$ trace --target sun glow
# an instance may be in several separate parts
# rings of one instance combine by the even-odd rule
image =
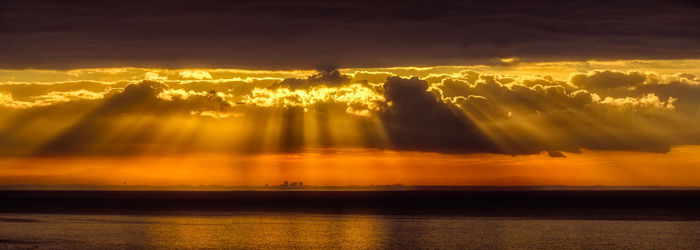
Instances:
[[[302,180],[308,186],[386,184],[401,183],[413,185],[493,185],[497,186],[522,185],[589,185],[634,186],[658,185],[665,186],[699,186],[700,171],[697,167],[700,162],[700,147],[678,147],[663,157],[649,153],[587,151],[580,154],[570,154],[565,158],[552,158],[544,154],[513,157],[501,155],[483,154],[465,155],[355,149],[311,151],[292,154],[234,155],[182,155],[177,157],[153,156],[120,158],[110,157],[31,158],[1,160],[0,179],[6,185],[29,184],[60,185],[107,185],[120,186],[125,182],[129,185],[146,185],[157,186],[178,185],[261,186],[265,184],[276,185],[285,180]]]
[[[692,176],[698,176],[696,151],[700,141],[700,77],[700,60],[546,62],[532,63],[512,59],[496,65],[370,68],[323,71],[265,71],[226,69],[174,69],[128,68],[57,70],[0,70],[0,180],[6,184],[80,184],[113,185],[129,178],[129,183],[142,185],[258,185],[296,178],[319,185],[334,185],[400,182],[421,185],[700,185]],[[663,174],[652,174],[653,167],[671,165]]]

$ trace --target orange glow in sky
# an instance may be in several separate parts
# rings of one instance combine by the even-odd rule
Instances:
[[[676,147],[666,154],[613,151],[586,151],[580,154],[568,154],[566,158],[552,158],[544,154],[521,156],[512,156],[488,154],[474,154],[470,155],[364,150],[352,150],[318,153],[249,155],[202,155],[178,157],[146,157],[118,158],[110,157],[3,159],[0,163],[0,181],[6,185],[27,184],[62,185],[121,185],[125,182],[129,185],[188,185],[261,186],[265,184],[276,185],[285,180],[294,181],[303,181],[308,185],[361,185],[402,183],[408,185],[494,185],[498,186],[541,185],[577,185],[640,186],[658,185],[667,186],[700,186],[700,147],[694,146]]]
[[[402,183],[408,185],[523,185],[700,186],[700,60],[569,61],[526,63],[510,57],[498,65],[365,68],[350,68],[324,71],[284,70],[116,68],[60,70],[0,70],[0,185],[202,185],[249,186],[276,185],[284,180],[303,181],[308,185],[361,185]]]

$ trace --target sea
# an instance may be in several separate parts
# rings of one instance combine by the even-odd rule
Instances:
[[[616,193],[612,194],[530,193],[437,194],[433,193],[245,193],[150,193],[2,192],[0,199],[0,249],[185,249],[472,249],[700,249],[700,213],[694,199],[699,193]],[[583,209],[571,210],[572,206],[551,202],[540,206],[526,205],[536,196],[540,200],[557,200],[572,196],[596,203]],[[439,205],[410,206],[409,200],[419,203],[426,203],[425,199],[437,196],[446,203]],[[380,210],[365,200],[387,200],[399,196],[407,198],[379,204],[390,210]],[[615,205],[611,200],[624,200],[626,196],[632,207]],[[340,196],[351,203],[325,201]],[[292,205],[274,205],[278,202],[289,204],[290,200],[301,201]],[[642,203],[650,197],[664,202]],[[520,207],[506,210],[501,207],[514,204]],[[484,197],[501,197],[487,202]],[[451,204],[452,210],[445,210],[444,204]],[[470,199],[479,203],[457,202]],[[590,196],[613,198],[601,200]],[[672,199],[660,199],[668,196],[677,197]],[[257,206],[243,206],[253,203]]]
[[[347,215],[326,214],[261,213],[166,215],[102,215],[24,214],[18,213],[0,214],[0,248],[14,249],[31,248],[104,249],[226,248],[235,249],[440,249],[645,249],[698,249],[700,245],[700,221],[559,220],[444,216]]]

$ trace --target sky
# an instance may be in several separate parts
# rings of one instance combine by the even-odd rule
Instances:
[[[57,1],[49,0],[4,0],[0,5],[0,68],[32,68],[57,69],[123,67],[286,69],[312,69],[326,67],[373,67],[462,65],[497,63],[499,58],[516,57],[531,61],[699,58],[700,54],[700,14],[698,1],[670,0],[625,1],[621,0],[591,1],[473,1],[451,0],[422,1],[410,0],[370,1],[278,0],[245,1],[143,0],[116,1],[112,0]]]
[[[311,1],[112,1],[9,1],[0,2],[0,185],[181,185],[263,185],[298,180],[310,185],[358,185],[402,183],[412,185],[627,185],[700,186],[700,47],[700,5],[691,1],[538,1],[532,2],[436,1],[363,1],[341,2]]]

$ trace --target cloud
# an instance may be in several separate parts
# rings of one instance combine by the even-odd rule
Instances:
[[[349,83],[350,81],[350,77],[342,74],[336,69],[332,69],[328,70],[325,70],[313,75],[306,78],[301,79],[297,78],[288,78],[277,84],[272,85],[271,88],[278,88],[299,89],[308,88],[314,86],[322,85],[327,86],[337,86]]]
[[[314,108],[315,105],[333,103],[346,105],[349,113],[365,115],[372,111],[378,111],[380,104],[384,102],[384,98],[369,88],[360,84],[353,84],[336,87],[329,87],[322,85],[302,89],[276,88],[272,89],[268,88],[254,88],[251,93],[238,103],[265,107],[287,108],[292,107],[301,107],[307,109]]]
[[[206,71],[183,71],[179,73],[183,78],[202,79],[211,79],[212,77],[210,73]]]
[[[425,82],[404,83],[408,87],[389,95],[408,96],[405,100],[414,100],[398,107],[416,111],[414,117],[424,117],[432,123],[428,128],[441,128],[438,123],[457,124],[450,121],[458,120],[465,121],[460,125],[474,137],[485,137],[496,146],[486,144],[482,147],[455,143],[433,144],[434,150],[460,150],[513,154],[526,154],[544,151],[558,151],[577,152],[582,149],[627,150],[666,152],[674,145],[693,144],[700,142],[697,130],[698,116],[678,111],[676,105],[679,99],[674,97],[660,97],[652,93],[628,96],[622,98],[602,97],[583,88],[588,87],[592,90],[609,89],[608,84],[617,80],[625,80],[617,88],[643,87],[654,74],[624,73],[605,71],[598,71],[585,74],[587,83],[576,86],[567,86],[550,78],[542,78],[538,84],[524,83],[522,79],[482,74],[477,79],[473,76],[469,79],[454,75],[446,77],[431,87]],[[413,105],[430,109],[438,104],[462,110],[451,116],[435,117]],[[465,138],[463,133],[452,133],[448,136],[436,137],[436,141],[450,142],[447,138]],[[574,75],[570,82],[581,83],[580,75]],[[423,100],[428,96],[435,98],[435,102]],[[410,89],[414,95],[400,94]],[[411,124],[410,119],[405,119],[402,123]],[[423,95],[416,95],[418,89],[422,90]],[[385,88],[389,93],[391,86]],[[412,131],[415,135],[421,132]],[[387,101],[393,100],[387,96]]]
[[[334,70],[311,73],[306,77],[288,77],[282,81],[265,78],[264,73],[247,72],[257,77],[252,80],[217,79],[216,73],[211,73],[213,79],[148,81],[118,80],[107,82],[81,80],[34,83],[0,83],[0,148],[4,157],[24,154],[55,155],[144,154],[206,151],[242,153],[296,151],[307,148],[363,147],[461,153],[535,154],[545,152],[556,158],[561,153],[577,153],[587,149],[666,152],[676,145],[700,145],[700,85],[696,74],[682,72],[669,74],[633,71],[598,70],[573,74],[568,80],[547,76],[488,73],[459,69],[405,69],[406,73],[421,72],[422,77],[397,76],[402,69],[350,70],[350,75]],[[179,75],[177,70],[162,75]]]
[[[128,5],[116,6],[101,1],[57,4],[40,1],[1,1],[0,6],[4,25],[0,26],[0,52],[4,60],[0,61],[0,68],[32,68],[55,69],[130,66],[180,68],[184,67],[215,68],[312,69],[321,64],[343,65],[349,67],[413,66],[422,65],[503,64],[502,58],[519,58],[514,62],[601,59],[697,58],[700,54],[697,29],[700,24],[697,14],[698,6],[690,1],[647,1],[631,4],[618,1],[567,1],[527,2],[510,0],[494,2],[450,0],[430,3],[420,1],[350,2],[331,2],[315,0],[242,3],[219,0],[203,2],[190,0],[184,1],[149,0],[147,4],[135,10]]]
[[[169,141],[165,138],[154,144],[152,142],[163,124],[158,120],[168,116],[187,116],[196,115],[204,117],[225,118],[229,116],[227,113],[232,105],[226,101],[215,91],[200,93],[193,92],[182,95],[176,95],[177,91],[166,91],[169,87],[162,83],[151,81],[143,81],[136,84],[129,84],[122,90],[114,90],[106,94],[104,99],[94,102],[91,109],[86,111],[78,118],[63,113],[64,119],[76,119],[74,123],[59,132],[47,141],[37,146],[32,153],[36,155],[75,155],[108,154],[131,154],[144,150],[144,146],[155,145],[162,150]],[[118,126],[120,121],[124,122],[125,118],[127,122],[124,126],[131,128],[131,132],[123,127]],[[68,109],[75,109],[71,106],[62,106]]]
[[[104,93],[97,93],[81,89],[82,90],[60,92],[54,91],[41,95],[33,96],[27,100],[17,100],[9,93],[4,93],[0,92],[0,106],[3,106],[16,109],[22,109],[34,107],[49,106],[57,103],[74,101],[79,100],[94,100],[103,98]]]
[[[558,151],[548,151],[547,153],[550,157],[557,158],[565,158],[566,156],[562,153]]]
[[[384,95],[387,102],[387,107],[382,117],[385,128],[388,132],[394,145],[400,148],[417,149],[435,149],[459,151],[493,151],[492,145],[470,120],[460,114],[457,107],[436,97],[429,89],[429,85],[426,81],[415,78],[406,79],[398,77],[390,77],[384,85]]]
[[[576,74],[569,80],[572,84],[581,88],[594,90],[599,89],[607,89],[625,87],[632,87],[640,85],[645,82],[647,76],[640,72],[633,72],[625,73],[605,70],[607,71],[596,71],[585,74]]]
[[[692,115],[697,115],[700,111],[700,79],[693,74],[683,73],[667,75],[661,75],[653,73],[641,73],[632,71],[627,73],[610,71],[594,71],[586,74],[579,74],[575,75],[570,79],[571,83],[580,87],[596,93],[610,102],[622,102],[630,97],[635,98],[643,97],[652,94],[660,99],[667,100],[673,99],[672,104],[678,111]]]
[[[213,90],[205,92],[200,92],[171,89],[167,85],[153,81],[143,81],[139,83],[127,85],[122,91],[114,91],[108,94],[95,113],[99,115],[128,114],[168,114],[172,113],[181,114],[188,114],[194,111],[225,111],[231,108],[232,104],[224,99],[225,95]]]
[[[16,101],[11,94],[5,93],[0,93],[0,106],[2,106],[10,108],[22,108],[31,107],[33,103],[18,101]]]

